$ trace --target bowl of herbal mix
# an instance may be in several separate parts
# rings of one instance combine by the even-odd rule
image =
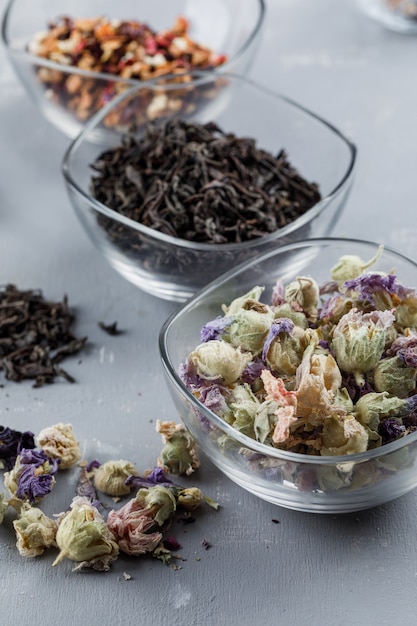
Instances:
[[[337,129],[303,107],[247,79],[228,74],[192,73],[184,85],[166,84],[165,79],[151,81],[122,95],[100,111],[68,148],[63,161],[63,173],[71,201],[82,224],[91,239],[114,269],[141,289],[162,298],[183,302],[211,281],[240,263],[293,240],[329,234],[339,216],[351,186],[356,158],[356,147]],[[168,89],[174,101],[180,92],[180,104],[157,118],[137,117],[137,100],[165,98]],[[123,124],[109,129],[105,120],[116,111]],[[196,98],[204,102],[203,106],[193,107]],[[189,97],[191,105],[188,109],[181,106]]]
[[[212,462],[229,478],[258,497],[284,507],[307,512],[344,513],[373,507],[397,498],[417,487],[417,264],[398,253],[371,242],[344,239],[316,238],[288,244],[244,263],[200,291],[167,320],[160,333],[160,351],[166,380],[174,403],[186,427]]]
[[[265,0],[159,0],[131,2],[127,0],[120,0],[116,3],[109,0],[43,0],[33,14],[33,0],[9,0],[3,17],[2,37],[11,62],[24,87],[42,114],[53,124],[70,137],[76,136],[92,116],[116,96],[136,83],[174,73],[176,82],[181,82],[183,76],[191,71],[228,71],[245,75],[257,51],[265,16]],[[141,102],[139,106],[148,108],[156,116],[161,107],[161,98],[154,102]],[[106,122],[110,125],[117,125],[118,119],[115,112]]]

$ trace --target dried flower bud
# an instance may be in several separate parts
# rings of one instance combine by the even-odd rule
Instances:
[[[162,540],[162,535],[157,529],[172,517],[176,509],[176,500],[170,489],[160,485],[156,485],[153,487],[140,489],[135,497],[117,511],[113,510],[109,512],[107,523],[109,528],[116,537],[120,550],[128,554],[137,556],[147,553],[153,552]]]
[[[395,311],[396,324],[401,328],[413,328],[417,327],[417,295],[410,295],[397,305]]]
[[[367,450],[368,442],[368,434],[365,428],[357,421],[353,415],[349,415],[343,418],[329,417],[324,422],[322,436],[323,445],[320,451],[321,455],[331,455],[329,456],[352,454],[363,452]]]
[[[114,536],[107,526],[103,518],[96,507],[92,506],[88,498],[76,496],[71,503],[69,511],[60,515],[58,519],[58,528],[56,536],[56,543],[60,550],[58,557],[54,561],[53,566],[57,565],[64,557],[79,563],[84,567],[90,567],[102,571],[106,571],[110,568],[110,564],[117,558],[119,549]]]
[[[357,420],[364,425],[369,427],[372,431],[377,431],[381,420],[390,417],[402,417],[412,410],[413,404],[394,395],[390,396],[387,392],[375,393],[377,392],[371,392],[362,396],[355,405],[354,409],[354,413]]]
[[[277,420],[277,413],[279,406],[275,400],[269,399],[260,404],[254,420],[254,428],[255,438],[262,443],[264,443],[271,438],[271,434],[275,427]]]
[[[369,267],[377,262],[383,251],[383,246],[380,245],[376,254],[376,255],[367,262],[364,262],[359,256],[351,255],[345,255],[340,258],[335,266],[331,270],[331,276],[333,280],[337,281],[339,285],[343,285],[346,281],[357,278],[359,276]]]
[[[252,359],[251,353],[243,353],[240,348],[235,348],[226,342],[219,340],[213,340],[206,343],[201,344],[193,351],[189,355],[187,360],[188,364],[196,370],[198,376],[203,379],[223,382],[226,385],[230,385],[238,380],[246,367]]]
[[[391,311],[374,311],[370,313],[363,313],[353,308],[349,313],[343,316],[333,331],[332,346],[335,353],[337,362],[342,371],[354,374],[357,384],[362,385],[364,381],[363,374],[369,372],[375,368],[379,361],[384,350],[386,339],[386,332],[393,322],[394,317]]]
[[[317,310],[319,298],[319,288],[317,283],[314,279],[309,277],[300,276],[286,286],[285,291],[285,300],[297,311],[304,312],[307,316],[313,320],[317,318]]]
[[[344,407],[335,404],[335,396],[342,383],[342,377],[338,366],[332,355],[316,353],[316,344],[314,338],[305,351],[302,361],[297,371],[296,380],[297,415],[304,418],[312,425],[321,425],[325,417],[336,414],[345,414]]]
[[[172,421],[165,421],[157,420],[156,429],[162,436],[165,444],[158,459],[158,466],[170,473],[179,475],[184,474],[189,475],[193,473],[200,465],[199,459],[194,440],[190,434],[182,424],[177,424]]]
[[[230,407],[233,414],[233,427],[248,436],[255,438],[254,427],[254,421],[260,405],[258,400],[247,383],[242,385],[238,385],[233,388],[230,403]]]
[[[296,326],[305,329],[308,327],[308,321],[306,316],[304,312],[299,311],[295,311],[291,305],[286,302],[274,308],[274,319],[286,318],[290,319],[294,324]]]
[[[374,387],[378,393],[385,391],[400,398],[405,398],[416,388],[417,369],[413,367],[407,367],[399,356],[381,359],[376,366],[373,372],[373,379]]]
[[[241,309],[247,309],[254,301],[258,303],[265,287],[255,286],[248,292],[232,301],[229,306],[223,305],[222,309],[227,317],[228,316],[238,313]]]
[[[265,341],[262,356],[263,359],[271,370],[280,375],[293,376],[301,362],[302,356],[305,349],[308,344],[308,337],[304,330],[294,325],[290,319],[286,318],[275,320],[271,327],[267,338]]]
[[[22,449],[16,460],[14,468],[4,474],[4,484],[9,489],[11,496],[8,503],[19,511],[22,503],[26,500],[32,503],[39,501],[41,498],[50,493],[55,483],[54,473],[57,473],[59,461],[55,459],[49,459],[43,451],[38,451],[30,449]]]
[[[126,479],[130,476],[138,476],[138,472],[135,466],[127,460],[111,460],[100,465],[94,472],[94,485],[101,492],[111,496],[120,496],[130,494],[131,488],[126,483]]]
[[[57,523],[45,515],[39,508],[33,507],[25,503],[20,512],[19,518],[13,521],[13,525],[16,532],[17,540],[16,545],[20,555],[27,557],[35,557],[43,553],[45,549],[49,548],[56,545],[55,539],[57,530]]]
[[[225,330],[223,337],[224,341],[228,342],[233,346],[252,353],[254,355],[258,355],[262,350],[264,341],[267,335],[273,319],[272,309],[266,308],[260,311],[254,308],[251,308],[247,310],[243,309],[230,317],[231,323]]]
[[[41,431],[36,438],[39,447],[43,449],[46,454],[49,458],[60,460],[59,469],[67,469],[74,465],[79,460],[81,456],[79,445],[75,438],[71,424],[58,423],[58,424],[46,428]]]
[[[177,504],[182,507],[187,511],[193,511],[197,509],[200,505],[204,498],[203,494],[199,488],[195,487],[185,488],[180,490],[177,495]]]

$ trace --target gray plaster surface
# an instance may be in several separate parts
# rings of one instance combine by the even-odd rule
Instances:
[[[417,491],[376,509],[342,516],[305,514],[275,507],[237,488],[202,456],[202,465],[193,482],[223,506],[219,512],[204,508],[191,525],[175,527],[183,558],[177,571],[156,561],[120,557],[108,573],[72,573],[69,560],[52,569],[53,554],[26,560],[16,551],[10,513],[0,528],[0,626],[114,625],[189,626],[264,626],[410,626],[416,623],[417,595]],[[65,292],[77,313],[77,334],[89,336],[87,351],[64,364],[78,383],[61,382],[35,390],[30,383],[5,382],[0,388],[0,424],[37,433],[39,429],[58,422],[72,422],[86,459],[128,458],[143,470],[153,465],[162,445],[154,426],[157,419],[178,419],[163,379],[157,343],[160,326],[177,305],[147,296],[114,272],[91,244],[71,208],[60,172],[61,159],[69,139],[48,124],[30,102],[0,47],[0,281],[26,288],[41,288],[49,299],[60,299]],[[417,139],[416,38],[390,32],[361,14],[353,0],[269,0],[266,29],[250,76],[295,99],[335,124],[357,144],[359,155],[356,178],[349,200],[334,234],[375,240],[417,259],[416,177]],[[48,513],[64,511],[74,492],[75,473],[68,473],[46,507]],[[126,332],[114,338],[98,328],[97,321],[115,322]],[[204,550],[201,540],[210,541],[211,549]]]

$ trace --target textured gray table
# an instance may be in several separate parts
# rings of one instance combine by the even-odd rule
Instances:
[[[9,516],[0,530],[0,626],[103,624],[168,626],[261,624],[350,626],[389,625],[408,626],[416,623],[417,536],[415,530],[417,491],[377,509],[345,516],[308,515],[281,509],[256,499],[227,480],[204,457],[196,484],[222,504],[222,511],[201,510],[194,524],[175,528],[184,560],[177,571],[156,561],[120,558],[109,573],[72,574],[69,560],[52,569],[53,555],[31,560],[20,557],[15,548]],[[88,350],[65,365],[77,379],[75,386],[64,382],[36,390],[28,383],[6,383],[0,389],[0,424],[36,431],[57,421],[72,422],[86,458],[128,458],[144,469],[152,465],[160,449],[160,437],[155,431],[155,420],[177,418],[162,378],[157,343],[158,329],[176,305],[157,300],[135,289],[107,266],[89,242],[72,211],[60,175],[60,159],[69,141],[43,120],[27,98],[0,49],[0,283],[12,282],[26,288],[40,287],[50,299],[60,299],[65,292],[77,313],[77,335],[89,335]],[[415,64],[417,39],[388,32],[359,13],[353,1],[315,0],[269,0],[265,34],[251,75],[294,98],[336,124],[356,142],[360,151],[357,178],[347,206],[335,234],[375,239],[417,258],[417,225],[415,216],[416,116]],[[53,496],[55,513],[66,508],[75,485],[65,483]],[[115,322],[126,332],[118,337],[107,336],[96,324],[99,320]],[[208,551],[201,546],[202,538],[213,544]]]

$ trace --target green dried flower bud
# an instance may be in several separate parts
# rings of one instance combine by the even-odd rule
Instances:
[[[161,485],[156,485],[149,488],[140,489],[137,494],[136,499],[144,508],[152,512],[153,519],[161,526],[172,517],[176,509],[176,500],[174,495],[171,490]]]
[[[20,555],[27,557],[35,557],[43,553],[45,549],[49,548],[56,545],[55,539],[57,530],[57,523],[45,515],[39,508],[33,507],[25,503],[20,512],[19,518],[13,521],[13,525],[16,532],[17,540],[16,545]]]
[[[222,340],[226,341],[236,348],[239,347],[243,350],[251,352],[254,355],[258,355],[262,350],[263,344],[273,320],[273,312],[268,308],[264,311],[260,312],[254,309],[242,310],[231,316],[233,321],[222,336]]]
[[[102,571],[108,570],[112,561],[118,557],[119,549],[114,536],[108,528],[103,518],[96,507],[92,506],[89,499],[85,497],[76,496],[70,506],[70,510],[58,517],[58,527],[56,537],[56,542],[60,552],[52,565],[56,565],[65,558],[75,561],[86,567],[90,567]]]
[[[274,315],[274,319],[287,318],[293,322],[295,326],[305,329],[308,327],[308,321],[306,316],[304,312],[295,311],[291,305],[287,302],[275,307],[273,311]]]
[[[397,355],[393,357],[381,359],[376,366],[373,372],[373,377],[374,387],[378,393],[385,391],[400,398],[406,398],[410,393],[414,391],[416,386],[417,372],[417,368],[407,367]]]
[[[230,385],[237,381],[241,376],[244,370],[252,359],[252,354],[242,352],[240,348],[235,348],[225,341],[217,340],[212,340],[202,344],[189,354],[188,359],[189,363],[193,366],[200,377],[207,380],[220,380],[226,385]]]
[[[111,460],[102,464],[95,470],[93,479],[96,488],[103,493],[112,496],[120,496],[130,494],[131,488],[125,484],[126,479],[131,475],[138,476],[138,472],[135,466],[127,460]]]
[[[71,424],[59,423],[55,425],[44,429],[38,434],[37,439],[38,445],[50,459],[60,459],[59,469],[67,469],[73,466],[79,460],[81,456],[79,444],[74,435],[73,429]]]
[[[343,316],[333,331],[332,346],[336,356],[336,360],[341,370],[345,372],[354,374],[358,384],[362,385],[364,381],[363,374],[369,372],[375,368],[381,358],[386,342],[386,331],[395,319],[390,311],[375,311],[371,313],[363,313],[354,308],[350,312]]]
[[[323,425],[322,440],[323,444],[319,454],[326,456],[332,456],[361,453],[367,450],[368,442],[368,434],[365,428],[357,421],[353,415],[349,415],[343,418],[330,417],[325,420]]]
[[[165,444],[158,459],[158,465],[170,473],[178,475],[184,474],[189,475],[193,473],[200,465],[199,459],[195,443],[191,435],[185,427],[172,421],[165,421],[157,420],[156,429],[162,436]]]
[[[383,251],[384,247],[380,245],[376,254],[376,255],[367,262],[362,261],[361,257],[354,255],[345,255],[341,257],[337,263],[331,270],[331,276],[333,280],[337,281],[339,285],[343,285],[344,282],[358,277],[368,268],[377,262]]]
[[[299,365],[300,365],[304,351],[310,340],[310,335],[300,328],[295,325],[291,333],[280,333],[271,343],[266,353],[265,358],[266,364],[277,374],[288,376],[294,376]]]
[[[196,487],[181,489],[177,495],[177,501],[178,505],[182,506],[186,511],[193,511],[197,509],[200,505],[203,500],[203,495],[200,489]]]
[[[232,390],[232,397],[230,401],[230,407],[232,411],[234,420],[233,423],[233,427],[248,436],[253,438],[255,437],[254,428],[254,421],[260,404],[256,397],[253,393],[249,385],[245,383],[246,384],[238,385]]]
[[[264,290],[265,287],[255,286],[247,293],[237,298],[230,303],[229,306],[223,305],[222,308],[226,316],[231,316],[235,314],[244,309],[248,309],[255,303],[259,303],[260,298]]]
[[[317,317],[317,310],[319,298],[319,288],[317,283],[313,278],[302,276],[300,276],[286,286],[285,291],[285,300],[289,303],[297,310],[304,312],[309,318],[316,319]]]
[[[399,417],[406,414],[406,410],[404,400],[394,395],[390,396],[387,392],[370,392],[361,397],[354,406],[354,413],[357,420],[362,424],[368,427],[372,430],[376,432],[380,422],[389,417]]]
[[[254,420],[254,426],[255,438],[262,443],[271,440],[272,442],[272,433],[275,427],[277,419],[277,413],[279,406],[277,402],[272,399],[268,399],[260,404]]]

